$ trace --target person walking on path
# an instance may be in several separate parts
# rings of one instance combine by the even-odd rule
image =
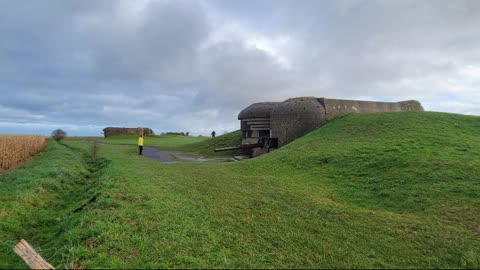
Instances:
[[[213,130],[211,134],[212,138],[215,138],[216,132],[214,131]]]
[[[143,148],[144,142],[143,135],[140,135],[138,141],[139,151],[139,155],[142,155]]]

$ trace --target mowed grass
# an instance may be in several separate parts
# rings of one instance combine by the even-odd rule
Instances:
[[[240,150],[220,152],[214,152],[214,148],[219,148],[231,146],[237,146],[241,144],[241,136],[240,131],[234,131],[214,138],[204,137],[203,136],[199,137],[172,135],[169,134],[156,136],[146,137],[144,142],[145,146],[152,146],[164,150],[172,150],[190,153],[207,157],[211,157],[232,156],[241,154]],[[106,138],[97,139],[98,141],[111,144],[135,145],[138,141],[138,136],[132,135],[126,136],[113,136]]]
[[[337,119],[287,146],[255,159],[232,163],[188,163],[162,164],[137,156],[135,146],[102,144],[97,165],[89,162],[87,146],[84,142],[72,140],[61,144],[50,142],[46,152],[20,169],[0,176],[0,208],[2,247],[0,251],[0,268],[25,266],[11,250],[11,244],[22,237],[40,249],[54,266],[129,268],[433,268],[480,268],[480,258],[480,118],[442,113],[408,112],[401,113],[356,114]],[[95,193],[98,198],[77,212],[73,210],[87,201]]]
[[[174,135],[167,134],[165,135],[160,135],[145,137],[144,142],[145,146],[152,146],[167,150],[176,148],[183,145],[191,144],[203,141],[208,139],[208,137],[199,136],[201,137]],[[128,145],[137,145],[138,141],[138,136],[134,135],[123,135],[121,136],[112,136],[110,137],[97,139],[98,141],[111,144]]]
[[[51,258],[55,266],[61,268],[69,268],[77,266],[75,259],[72,255],[74,249],[70,240],[71,235],[75,235],[75,227],[82,223],[85,216],[75,215],[74,210],[90,199],[97,191],[103,189],[98,185],[108,185],[107,181],[99,182],[94,180],[97,169],[106,164],[104,159],[98,159],[96,165],[90,164],[90,158],[87,151],[87,144],[82,141],[71,141],[66,145],[49,139],[45,151],[15,170],[0,175],[0,268],[4,269],[13,268],[26,268],[26,266],[18,256],[14,254],[12,248],[15,243],[23,237],[30,243],[47,259]]]
[[[224,156],[229,156],[242,155],[241,150],[236,150],[220,152],[214,152],[215,148],[220,148],[234,146],[239,146],[241,143],[241,134],[240,129],[214,138],[211,138],[194,143],[181,145],[175,148],[175,150],[179,151],[195,153],[205,157]]]

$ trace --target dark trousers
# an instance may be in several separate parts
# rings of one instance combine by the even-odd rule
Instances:
[[[142,155],[143,147],[144,146],[139,146],[139,155]]]

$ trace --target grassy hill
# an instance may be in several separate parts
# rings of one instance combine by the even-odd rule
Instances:
[[[232,156],[241,154],[240,150],[221,152],[215,153],[213,149],[218,148],[233,146],[237,146],[241,144],[241,132],[238,130],[214,138],[210,138],[206,140],[190,144],[186,144],[181,146],[175,149],[181,151],[198,153],[203,156],[209,157],[214,156]]]
[[[9,247],[19,238],[25,238],[56,266],[127,268],[434,268],[480,268],[480,133],[480,117],[424,112],[353,114],[335,120],[286,146],[258,158],[234,163],[188,163],[162,164],[137,156],[135,146],[102,144],[97,165],[91,163],[84,141],[71,140],[61,144],[50,141],[47,151],[19,169],[0,176],[0,236],[3,243],[0,247],[0,268],[21,267],[25,266]],[[95,201],[85,204],[93,194],[97,195]],[[210,147],[206,139],[204,147]]]
[[[449,198],[454,197],[456,202],[461,198],[466,201],[473,199],[480,191],[480,172],[477,168],[480,161],[480,117],[428,112],[405,112],[405,113],[365,114],[355,114],[336,120],[269,155],[257,159],[252,163],[263,165],[280,164],[303,170],[311,174],[319,173],[329,184],[341,189],[345,199],[365,207],[380,207],[392,210],[400,210],[406,208],[419,210],[429,207],[441,205],[445,206]]]
[[[215,148],[240,145],[240,131],[235,131],[214,138],[204,137],[198,137],[174,135],[166,134],[168,135],[163,135],[153,136],[145,138],[145,145],[149,146],[153,146],[163,150],[173,150],[192,153],[207,157],[215,157],[241,155],[241,151],[233,151],[214,153]],[[101,138],[96,140],[106,143],[115,144],[137,145],[138,136],[134,135],[127,135],[125,136],[113,136],[106,138]]]
[[[173,149],[186,144],[191,144],[203,141],[208,139],[208,137],[201,137],[185,136],[169,134],[161,135],[150,136],[145,138],[145,145],[157,147],[163,149]],[[120,135],[118,136],[109,136],[111,137],[97,139],[97,141],[112,144],[118,144],[133,145],[137,145],[138,141],[138,135]]]

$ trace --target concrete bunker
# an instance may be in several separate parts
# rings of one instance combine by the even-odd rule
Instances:
[[[245,109],[241,111],[238,117],[241,121],[241,126],[242,144],[252,144],[257,143],[259,139],[266,136],[271,137],[271,113],[275,107],[280,103],[277,102],[266,102],[262,103],[256,103],[251,105]]]
[[[140,127],[136,128],[116,127],[107,127],[103,129],[103,133],[105,138],[107,137],[121,135],[139,135],[143,134],[145,136],[150,136],[154,135],[154,133],[152,129],[148,128],[144,128]]]
[[[245,154],[260,155],[267,152],[271,149],[281,147],[313,130],[318,128],[328,121],[337,117],[351,113],[385,112],[406,111],[423,111],[423,107],[418,101],[412,100],[397,102],[381,102],[349,100],[333,99],[310,97],[300,97],[296,98],[290,98],[283,102],[269,102],[255,103],[249,106],[240,112],[238,118],[241,122],[241,146],[219,149],[217,151],[223,151],[235,149],[244,149]]]

